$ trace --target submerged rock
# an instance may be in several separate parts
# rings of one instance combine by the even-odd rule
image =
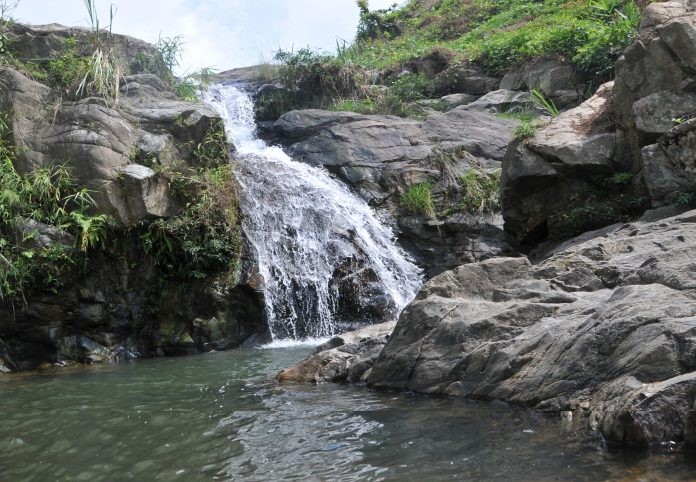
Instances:
[[[601,431],[610,441],[641,447],[670,441],[692,443],[696,394],[696,268],[693,261],[696,250],[696,210],[672,218],[611,226],[559,247],[549,258],[534,266],[526,258],[499,258],[463,266],[434,278],[423,287],[416,300],[403,312],[391,338],[366,379],[370,386],[502,401],[553,412],[570,411],[580,421]]]

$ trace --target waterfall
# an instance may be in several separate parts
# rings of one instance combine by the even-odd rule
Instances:
[[[268,323],[274,340],[289,338],[297,339],[333,336],[343,327],[339,307],[346,297],[340,288],[347,283],[358,287],[356,297],[368,298],[363,303],[387,307],[394,318],[414,298],[422,282],[419,270],[395,243],[392,230],[379,222],[370,207],[342,183],[333,179],[326,170],[294,161],[279,147],[268,145],[256,136],[253,101],[248,93],[234,85],[217,84],[210,87],[202,96],[223,118],[229,140],[237,149],[236,168],[243,214],[243,230],[256,251],[259,273],[262,277]],[[344,281],[336,282],[339,273]]]

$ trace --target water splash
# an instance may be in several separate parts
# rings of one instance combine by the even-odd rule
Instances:
[[[267,319],[274,340],[283,339],[320,338],[336,334],[340,321],[337,315],[339,291],[336,282],[337,273],[350,276],[360,276],[368,270],[382,295],[375,302],[389,304],[395,317],[414,297],[421,285],[420,271],[395,243],[393,231],[379,222],[367,204],[322,169],[293,161],[281,148],[268,145],[256,136],[253,101],[247,93],[232,85],[212,85],[202,98],[216,109],[224,120],[228,137],[237,149],[237,177],[241,187],[241,201],[244,214],[243,229],[256,251],[266,304]]]

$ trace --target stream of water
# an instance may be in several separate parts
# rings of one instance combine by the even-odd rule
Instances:
[[[500,404],[473,403],[461,400],[376,392],[354,387],[335,385],[301,385],[275,386],[263,380],[304,357],[310,348],[297,348],[242,350],[180,358],[145,360],[128,365],[84,368],[72,373],[20,374],[0,379],[0,480],[4,482],[81,480],[92,481],[165,481],[230,480],[374,481],[507,480],[692,480],[696,470],[693,454],[652,455],[606,450],[597,439],[570,433],[557,419]]]
[[[338,287],[334,282],[338,272],[346,271],[351,261],[362,260],[363,264],[349,270],[348,276],[357,276],[367,269],[376,275],[376,282],[385,298],[378,303],[392,306],[391,314],[394,318],[414,297],[421,284],[420,271],[396,244],[393,231],[379,221],[367,204],[324,170],[294,161],[279,147],[270,146],[256,136],[253,102],[248,93],[234,85],[212,85],[202,98],[222,115],[230,142],[236,147],[237,176],[241,189],[241,202],[244,215],[243,230],[255,249],[263,284],[269,327],[274,339],[324,337],[336,334],[341,328],[341,321],[337,315]]]

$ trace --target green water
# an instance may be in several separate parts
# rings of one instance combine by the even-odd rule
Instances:
[[[686,480],[696,478],[694,455],[642,454],[606,450],[598,439],[570,434],[556,419],[502,405],[370,391],[356,387],[295,385],[278,387],[266,382],[269,376],[301,359],[309,351],[305,347],[267,350],[236,351],[184,358],[149,360],[126,365],[0,378],[0,481],[84,480],[89,481],[148,480],[375,480],[424,481],[457,479],[496,480]]]

